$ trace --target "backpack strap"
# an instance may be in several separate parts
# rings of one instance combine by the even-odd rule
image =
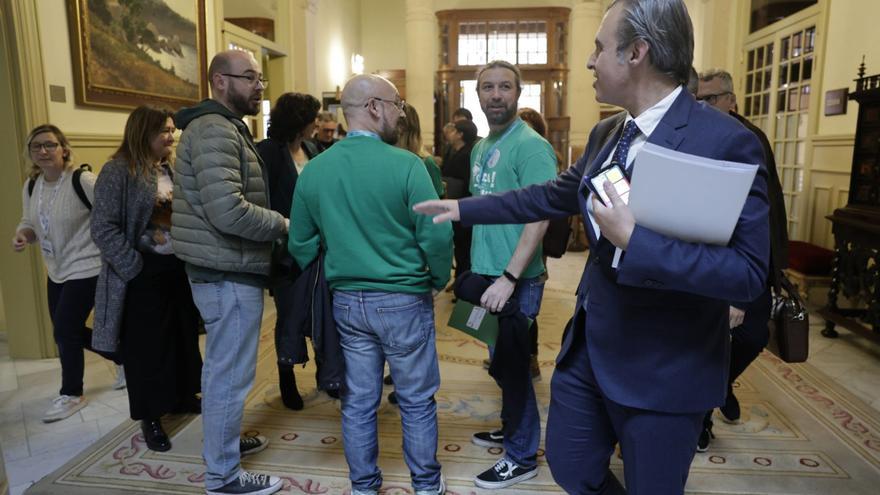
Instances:
[[[81,181],[81,176],[84,171],[92,171],[91,167],[88,163],[83,164],[73,172],[72,183],[75,192],[80,200],[88,210],[92,210],[92,205],[87,196],[83,188]]]

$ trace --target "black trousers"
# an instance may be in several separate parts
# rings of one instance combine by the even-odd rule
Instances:
[[[144,261],[142,271],[128,283],[120,338],[128,391],[131,419],[148,420],[156,419],[192,401],[200,389],[202,361],[198,345],[198,311],[195,306],[183,263],[174,256],[141,253]]]
[[[462,227],[459,222],[453,222],[453,236],[455,268],[455,277],[458,277],[460,274],[470,270],[471,264],[471,255],[472,227]]]
[[[118,364],[122,363],[117,354],[94,350],[91,345],[92,331],[86,325],[86,321],[94,305],[97,276],[83,279],[69,280],[62,283],[56,283],[47,278],[47,292],[50,317],[52,321],[54,338],[58,349],[62,372],[62,384],[59,394],[79,397],[83,394],[84,349],[88,349]]]
[[[733,383],[757,357],[769,341],[769,333],[768,322],[770,317],[771,295],[769,287],[761,295],[746,307],[743,323],[731,330],[731,352],[729,376],[729,384]]]

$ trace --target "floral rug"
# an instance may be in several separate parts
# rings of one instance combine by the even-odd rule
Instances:
[[[686,492],[704,494],[875,494],[880,483],[880,413],[837,385],[811,364],[789,365],[764,352],[735,385],[743,410],[743,421],[733,426],[716,417],[715,438],[706,454],[696,454]],[[343,455],[338,402],[314,390],[314,369],[311,364],[296,370],[299,389],[306,394],[306,408],[296,412],[284,409],[278,395],[271,330],[274,317],[268,304],[261,345],[256,383],[247,403],[243,428],[246,434],[263,434],[271,440],[268,449],[244,460],[245,468],[283,477],[283,494],[349,494],[347,467]],[[169,453],[147,451],[137,423],[125,422],[87,450],[25,492],[31,494],[154,494],[203,493],[204,468],[201,459],[201,422],[198,416],[178,416],[165,419],[174,447]],[[473,487],[473,476],[493,464],[502,451],[478,447],[469,442],[472,432],[497,428],[500,408],[500,391],[482,367],[486,346],[445,325],[452,306],[450,293],[437,297],[437,342],[443,380],[437,398],[440,426],[439,457],[450,495],[476,495],[490,492]],[[540,321],[542,379],[536,385],[542,419],[546,419],[550,379],[562,329],[573,307],[573,292],[583,261],[577,254],[551,265]],[[409,474],[402,457],[399,413],[384,399],[379,411],[380,465],[384,474],[384,495],[410,494]],[[501,492],[515,494],[563,493],[553,481],[540,450],[538,477]],[[622,463],[614,458],[611,467],[622,478]]]

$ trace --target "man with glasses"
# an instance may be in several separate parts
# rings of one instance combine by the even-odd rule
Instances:
[[[584,156],[555,180],[506,193],[419,205],[417,210],[436,215],[435,221],[456,220],[469,224],[519,223],[566,216],[580,212],[587,230],[591,250],[576,295],[575,313],[565,333],[553,375],[545,445],[547,461],[554,479],[567,493],[588,494],[630,493],[647,494],[683,494],[706,410],[723,404],[726,393],[730,339],[728,320],[730,302],[755,300],[765,289],[769,254],[766,172],[759,140],[735,121],[698,102],[684,89],[693,60],[693,29],[684,0],[613,0],[601,22],[587,67],[593,74],[597,101],[627,110],[599,122],[589,134]],[[679,240],[639,224],[609,181],[601,185],[612,202],[606,206],[588,187],[590,176],[614,161],[637,170],[645,143],[704,157],[760,165],[728,245],[720,246]],[[620,443],[626,484],[625,492],[608,468],[616,443]]]
[[[335,137],[337,129],[337,123],[335,115],[331,112],[325,110],[319,113],[317,119],[316,133],[313,141],[317,146],[319,153],[324,151],[338,141]]]
[[[185,262],[194,300],[205,323],[207,334],[202,380],[202,410],[206,492],[210,495],[239,494],[266,495],[278,491],[283,484],[278,477],[246,472],[241,468],[240,456],[266,449],[268,441],[264,436],[239,437],[245,398],[253,384],[263,307],[263,290],[267,286],[273,241],[286,235],[289,223],[282,215],[270,209],[266,174],[243,116],[258,114],[266,84],[254,58],[246,52],[231,50],[216,54],[208,69],[213,98],[181,110],[174,117],[176,126],[183,130],[177,150],[174,179],[172,238],[174,253]]]
[[[437,458],[438,431],[435,395],[440,383],[432,296],[449,281],[451,262],[451,226],[435,223],[411,210],[417,202],[438,197],[420,157],[392,145],[398,140],[398,121],[403,115],[403,104],[392,82],[375,75],[360,75],[349,80],[342,93],[343,111],[350,130],[346,138],[312,160],[299,177],[293,201],[289,250],[304,270],[322,251],[326,280],[333,295],[333,310],[346,367],[342,401],[342,430],[353,495],[375,495],[382,487],[382,475],[378,465],[377,409],[381,399],[384,364],[387,360],[395,387],[402,420],[404,458],[410,470],[415,495],[441,494],[445,491]]]
[[[731,74],[721,69],[713,69],[700,74],[697,98],[737,120],[757,137],[762,146],[768,174],[767,191],[769,205],[770,247],[770,261],[766,289],[758,298],[749,303],[730,304],[729,324],[731,333],[731,349],[727,393],[724,404],[719,409],[725,422],[741,423],[741,408],[732,386],[735,381],[756,358],[769,341],[768,317],[771,304],[771,287],[779,294],[782,269],[787,268],[787,219],[783,194],[771,146],[764,132],[735,111],[736,101]],[[712,438],[712,410],[706,413],[697,446],[699,452],[706,451]]]

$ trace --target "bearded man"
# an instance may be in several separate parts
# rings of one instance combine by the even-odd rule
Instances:
[[[263,307],[263,290],[267,287],[273,241],[285,236],[289,223],[281,214],[270,209],[266,173],[243,116],[258,114],[266,83],[253,56],[245,52],[232,50],[216,54],[208,68],[213,97],[193,107],[180,110],[174,117],[176,126],[183,130],[177,150],[173,189],[172,242],[175,255],[184,261],[194,300],[204,320],[207,334],[202,381],[202,415],[204,435],[205,482],[207,495],[236,494],[269,494],[281,489],[282,483],[278,477],[246,472],[241,468],[240,457],[266,448],[268,440],[262,436],[239,437],[245,399],[253,384]]]
[[[437,495],[445,492],[436,453],[438,440],[437,408],[434,396],[441,382],[435,343],[433,296],[449,281],[452,255],[451,225],[434,225],[429,218],[416,214],[412,209],[417,202],[438,197],[421,157],[393,145],[398,139],[398,121],[403,115],[404,104],[393,84],[377,75],[359,75],[351,79],[343,89],[341,103],[350,130],[347,137],[313,159],[298,179],[292,208],[289,250],[303,270],[316,259],[323,264],[325,279],[332,293],[334,318],[341,343],[345,366],[345,385],[341,393],[344,452],[349,467],[352,495],[376,495],[383,484],[378,462],[377,409],[381,400],[384,364],[388,362],[401,414],[403,434],[403,455],[411,474],[411,482],[415,495]]]

